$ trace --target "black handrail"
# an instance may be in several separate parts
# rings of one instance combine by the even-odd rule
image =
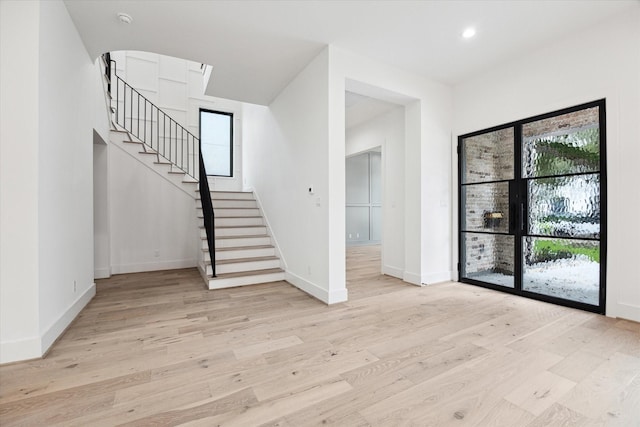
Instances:
[[[186,129],[121,78],[116,74],[117,66],[116,61],[110,58],[110,53],[105,53],[103,57],[109,93],[116,106],[114,113],[115,123],[120,126],[140,140],[143,144],[178,168],[187,175],[199,182],[199,189],[203,211],[204,224],[206,231],[210,257],[214,278],[216,275],[215,258],[214,212],[204,163],[199,139]],[[197,148],[198,155],[197,166],[195,157]],[[129,111],[129,117],[127,121],[127,107]],[[115,83],[115,98],[113,87]]]
[[[199,139],[121,78],[115,73],[116,67],[116,61],[110,59],[112,75],[115,79],[111,79],[111,94],[116,103],[115,122],[141,141],[153,151],[167,160],[193,179],[197,179],[196,150],[199,145]],[[113,85],[115,85],[115,98],[113,92]]]
[[[207,238],[211,261],[212,271],[212,276],[216,278],[215,251],[214,247],[215,243],[215,229],[214,224],[215,218],[213,206],[203,158],[201,149],[199,151],[199,159],[200,169],[199,167],[200,176],[205,178],[200,180],[199,189],[203,213],[203,217]]]

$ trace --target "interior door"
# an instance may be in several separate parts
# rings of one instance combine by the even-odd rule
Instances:
[[[459,140],[460,257],[459,276],[461,281],[596,312],[605,313],[606,208],[604,143],[605,139],[605,104],[602,100],[462,136]]]

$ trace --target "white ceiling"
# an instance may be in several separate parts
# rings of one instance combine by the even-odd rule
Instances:
[[[213,65],[214,96],[267,105],[307,63],[329,44],[450,84],[456,84],[501,62],[547,44],[562,36],[586,27],[639,4],[637,0],[473,1],[378,1],[356,0],[332,1],[209,1],[201,0],[179,1],[114,0],[110,1],[64,0],[90,54],[95,57],[106,51],[123,50],[150,51]],[[471,25],[477,27],[477,37],[464,41],[460,36],[464,28]],[[123,11],[134,17],[130,26],[119,22],[115,15]]]
[[[345,91],[345,125],[346,129],[359,125],[385,113],[395,108],[399,107],[399,105],[349,91]]]

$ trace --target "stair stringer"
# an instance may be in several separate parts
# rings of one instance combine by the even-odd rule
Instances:
[[[281,251],[276,237],[270,224],[269,219],[264,210],[263,205],[260,198],[258,193],[254,190],[251,190],[254,196],[260,213],[264,220],[267,229],[267,233],[271,239],[276,252],[276,256],[280,259],[281,267],[286,273],[288,271],[287,266],[286,260]]]
[[[156,153],[152,152],[144,143],[138,140],[127,131],[116,128],[111,128],[109,140],[112,146],[121,150],[177,188],[195,199],[195,194],[194,189],[197,189],[198,181],[185,181],[186,174],[167,161]]]

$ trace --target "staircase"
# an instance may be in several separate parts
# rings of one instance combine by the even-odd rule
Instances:
[[[209,289],[216,289],[284,280],[285,276],[260,210],[252,192],[218,192],[209,190],[199,139],[118,76],[115,72],[115,62],[106,53],[102,58],[105,71],[103,75],[107,106],[111,113],[111,142],[125,151],[190,195],[194,195],[197,214],[199,221],[200,253],[198,267]],[[208,245],[213,242],[214,250]]]
[[[202,256],[199,265],[201,273],[207,282],[209,289],[216,289],[284,280],[285,276],[263,218],[252,192],[227,192],[211,191],[211,197],[214,209],[215,219],[215,278],[209,255],[209,250],[206,233],[203,222],[202,208],[198,207],[198,217],[200,221],[201,252]]]

